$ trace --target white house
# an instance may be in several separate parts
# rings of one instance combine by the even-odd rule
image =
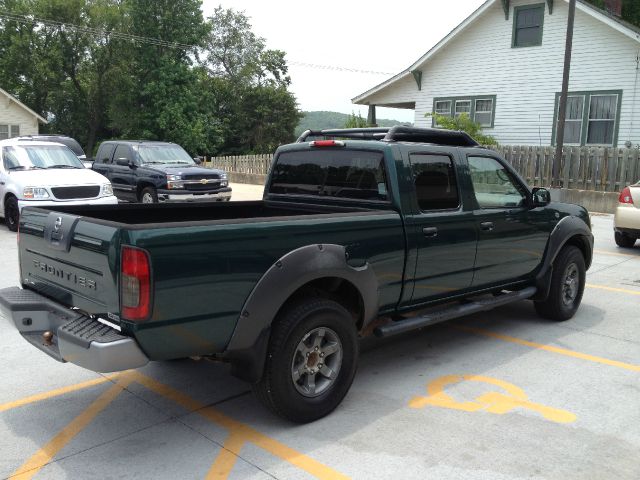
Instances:
[[[39,133],[39,123],[47,124],[47,121],[7,92],[0,88],[0,140],[6,139],[23,135],[31,135]]]
[[[435,111],[448,116],[465,112],[483,125],[485,133],[492,135],[503,145],[551,145],[555,143],[555,127],[562,81],[568,14],[568,0],[488,0],[471,15],[406,70],[352,99],[355,104],[369,105],[370,117],[375,118],[375,105],[415,110],[415,126],[432,126],[432,119],[424,115]],[[576,9],[565,135],[565,145],[606,145],[613,146],[636,145],[640,143],[640,29],[622,21],[619,16],[622,0],[605,0],[609,13],[578,0]]]

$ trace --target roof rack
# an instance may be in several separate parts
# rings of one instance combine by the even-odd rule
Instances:
[[[427,143],[441,145],[467,147],[480,146],[477,142],[465,132],[431,128],[419,128],[407,126],[396,126],[392,127],[383,127],[340,129],[310,130],[303,132],[296,142],[302,143],[310,137],[339,138],[369,140],[376,140],[390,142],[395,142],[399,141],[404,142]]]

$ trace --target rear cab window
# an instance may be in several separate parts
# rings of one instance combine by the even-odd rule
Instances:
[[[293,194],[309,196],[354,199],[372,201],[388,201],[389,199],[383,152],[369,150],[323,149],[321,150],[307,150],[282,152],[277,158],[273,168],[269,190],[269,194]]]
[[[103,163],[107,164],[112,163],[112,159],[113,153],[115,149],[115,144],[104,144],[100,146],[96,160],[99,163]]]

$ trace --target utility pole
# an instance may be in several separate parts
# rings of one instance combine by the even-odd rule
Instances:
[[[564,141],[564,137],[569,80],[572,50],[572,44],[576,4],[576,0],[570,0],[569,7],[564,63],[562,87],[559,104],[558,121],[556,132],[556,150],[553,165],[551,186],[559,188],[561,186],[560,175],[560,167],[562,159],[562,153]]]

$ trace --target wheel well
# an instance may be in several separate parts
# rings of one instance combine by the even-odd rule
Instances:
[[[337,302],[350,312],[359,331],[363,327],[364,315],[364,303],[360,292],[357,287],[350,282],[342,278],[336,277],[325,277],[311,281],[297,289],[285,302],[278,313],[286,306],[292,302],[297,301],[305,297],[314,296],[323,297]]]
[[[565,245],[569,245],[574,246],[580,250],[585,260],[585,264],[586,268],[589,268],[592,259],[592,255],[590,251],[589,246],[588,240],[581,235],[575,235],[568,239]]]

